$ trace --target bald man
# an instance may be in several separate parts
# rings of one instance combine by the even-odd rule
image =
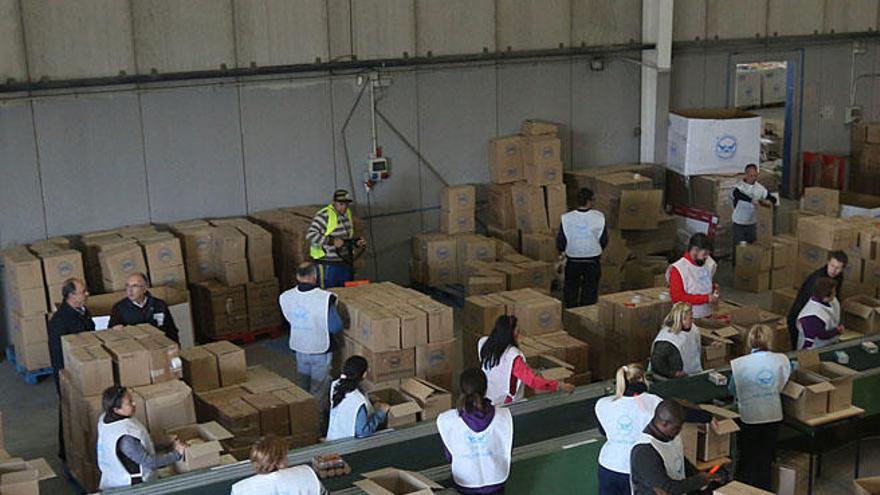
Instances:
[[[633,495],[682,495],[705,488],[712,479],[707,473],[699,472],[685,459],[680,434],[684,420],[684,410],[678,402],[666,399],[657,406],[652,420],[645,429],[631,452],[631,479]]]
[[[179,344],[179,333],[172,316],[165,301],[151,295],[147,278],[143,273],[134,273],[127,278],[126,289],[126,297],[115,304],[112,308],[108,328],[120,328],[126,325],[134,325],[146,323],[154,326],[162,330],[168,338]]]

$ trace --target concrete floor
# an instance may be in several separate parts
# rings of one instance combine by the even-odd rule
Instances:
[[[11,455],[27,459],[45,457],[60,477],[41,483],[41,493],[57,495],[77,494],[76,490],[61,477],[62,467],[57,457],[57,421],[58,405],[55,389],[51,379],[45,379],[36,385],[27,385],[14,371],[9,363],[4,362],[0,364],[0,410],[3,414],[2,418],[6,449]],[[819,495],[847,495],[853,493],[852,483],[853,469],[852,463],[854,450],[852,446],[844,446],[840,450],[824,455],[823,477],[817,481],[815,493]],[[248,365],[261,364],[281,375],[293,380],[295,376],[295,364],[287,348],[286,336],[273,340],[263,340],[246,347]],[[734,290],[728,286],[733,274],[728,262],[721,262],[717,278],[722,287],[722,293],[725,298],[740,304],[756,304],[766,309],[771,305],[768,294],[752,294]],[[880,441],[864,443],[862,455],[862,476],[880,476]]]

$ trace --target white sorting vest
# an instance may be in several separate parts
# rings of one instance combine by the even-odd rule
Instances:
[[[806,338],[805,334],[799,319],[810,316],[817,316],[826,324],[826,330],[830,330],[836,328],[840,325],[841,313],[840,304],[836,296],[828,306],[816,301],[811,298],[798,315],[798,319],[796,325],[798,332],[798,342],[797,349],[800,350],[807,348],[818,348],[828,346],[837,342],[838,336],[831,339],[816,339]]]
[[[676,268],[682,279],[685,292],[689,294],[700,294],[709,295],[713,293],[713,279],[717,265],[713,258],[707,257],[705,264],[701,267],[697,266],[686,259],[682,257],[667,268],[666,277],[667,283],[669,283],[671,268]],[[713,312],[713,308],[712,304],[707,303],[693,306],[693,318],[702,318],[710,316]]]
[[[595,406],[595,413],[606,434],[607,439],[599,454],[599,464],[610,471],[630,475],[630,457],[632,448],[652,419],[656,408],[663,399],[650,393],[644,393],[639,395],[630,397],[625,396],[615,400],[614,396],[601,398]]]
[[[487,428],[481,432],[473,432],[461,418],[457,410],[449,410],[439,415],[436,421],[438,430],[442,440],[452,457],[451,472],[455,482],[459,487],[474,488],[501,484],[507,480],[510,468],[513,439],[513,424],[511,412],[506,408],[496,408],[494,418]]]
[[[290,325],[289,347],[294,351],[309,354],[321,354],[329,351],[330,341],[328,326],[328,311],[330,298],[332,293],[319,288],[315,288],[304,292],[295,287],[286,291],[279,296],[279,303],[283,314]]]
[[[486,397],[496,406],[503,406],[506,402],[507,398],[510,397],[512,402],[520,400],[524,397],[524,384],[518,380],[516,382],[516,392],[511,398],[510,393],[510,386],[514,362],[517,357],[521,357],[525,362],[525,358],[521,351],[515,346],[509,346],[502,355],[497,365],[490,369],[482,368],[487,378],[487,390]],[[481,354],[480,352],[488,337],[483,336],[478,342],[477,350],[479,360]]]
[[[281,469],[271,473],[256,475],[237,482],[232,486],[231,495],[322,495],[323,487],[315,473],[311,468],[305,465],[301,465]]]
[[[566,248],[565,253],[568,258],[586,258],[599,256],[602,252],[600,241],[605,225],[605,218],[602,212],[592,209],[585,211],[574,210],[561,215],[561,224],[566,240]]]
[[[791,366],[787,357],[783,354],[764,351],[756,351],[751,354],[734,359],[731,364],[739,413],[743,422],[747,424],[761,424],[782,421],[783,417],[783,412],[780,394],[788,380],[791,373]]]
[[[683,371],[688,375],[692,375],[697,374],[703,371],[701,363],[701,336],[699,328],[693,323],[689,331],[682,330],[677,334],[672,333],[668,327],[661,328],[652,345],[652,355],[654,343],[662,341],[670,343],[678,349],[683,363]]]
[[[328,430],[326,440],[329,441],[346,438],[355,438],[356,434],[356,425],[358,412],[362,406],[365,406],[369,415],[372,411],[372,407],[367,397],[359,390],[355,390],[347,393],[345,397],[336,407],[332,407],[332,397],[339,380],[335,380],[330,387],[330,399],[331,409],[330,409]]]
[[[750,202],[741,200],[736,203],[732,216],[732,222],[741,225],[752,225],[756,223],[756,206]],[[735,186],[743,193],[747,195],[753,200],[765,199],[768,193],[767,189],[756,181],[754,184],[749,184],[744,181],[742,181]]]
[[[676,438],[669,442],[662,442],[651,435],[647,433],[642,432],[635,444],[646,444],[651,445],[662,458],[669,478],[680,481],[686,478],[685,460],[681,435],[676,436]]]
[[[122,419],[108,424],[104,423],[104,413],[98,418],[97,458],[101,476],[99,487],[101,490],[118,487],[132,486],[132,477],[140,477],[143,482],[151,481],[153,472],[140,465],[140,473],[130,474],[117,455],[116,449],[119,439],[126,435],[136,438],[142,443],[149,454],[155,454],[154,446],[148,431],[137,419],[133,418]]]

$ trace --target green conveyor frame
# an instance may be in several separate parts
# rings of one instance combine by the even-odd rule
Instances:
[[[530,487],[541,486],[544,493],[595,493],[597,458],[603,439],[598,432],[594,409],[595,402],[606,394],[611,381],[579,387],[571,396],[556,394],[542,396],[510,406],[514,417],[514,462],[508,487],[508,493],[535,493]],[[442,452],[442,445],[433,422],[416,424],[396,431],[383,432],[366,439],[338,441],[295,450],[289,453],[290,465],[308,463],[314,455],[333,452],[341,454],[354,469],[351,475],[325,480],[325,485],[330,492],[349,493],[362,493],[351,484],[360,478],[359,474],[390,466],[424,473],[430,477],[441,482],[448,480],[448,466]],[[253,474],[247,461],[176,476],[140,486],[106,492],[144,495],[182,493],[197,495],[227,493],[234,482]],[[833,360],[833,350],[845,349],[850,357],[849,367],[859,372],[854,387],[854,403],[865,409],[869,415],[880,413],[880,354],[869,355],[859,347],[861,340],[836,345],[822,354],[822,360]],[[703,374],[682,379],[655,383],[651,390],[659,395],[703,403],[729,397],[726,387],[713,385]],[[548,486],[559,487],[549,491]]]

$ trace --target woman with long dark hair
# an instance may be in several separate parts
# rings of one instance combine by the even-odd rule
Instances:
[[[455,487],[461,494],[502,494],[509,474],[513,439],[513,424],[511,412],[506,408],[497,408],[485,397],[487,389],[487,377],[480,369],[472,368],[463,372],[460,378],[460,395],[458,407],[440,414],[436,420],[439,433],[443,442],[446,456],[451,463],[451,471]]]
[[[477,347],[481,368],[485,372],[488,384],[486,397],[495,405],[504,405],[523,398],[525,386],[542,391],[554,391],[561,390],[567,393],[572,393],[575,387],[571,384],[545,379],[537,375],[527,364],[524,356],[517,346],[518,329],[516,316],[505,315],[499,317],[491,334],[480,339]]]
[[[329,425],[326,440],[330,441],[345,438],[361,438],[368,437],[375,433],[386,420],[389,406],[383,403],[377,403],[375,411],[368,397],[359,387],[363,380],[369,365],[363,356],[352,356],[347,359],[343,365],[343,371],[339,378],[333,382],[330,388],[330,396],[331,406],[329,418]]]

